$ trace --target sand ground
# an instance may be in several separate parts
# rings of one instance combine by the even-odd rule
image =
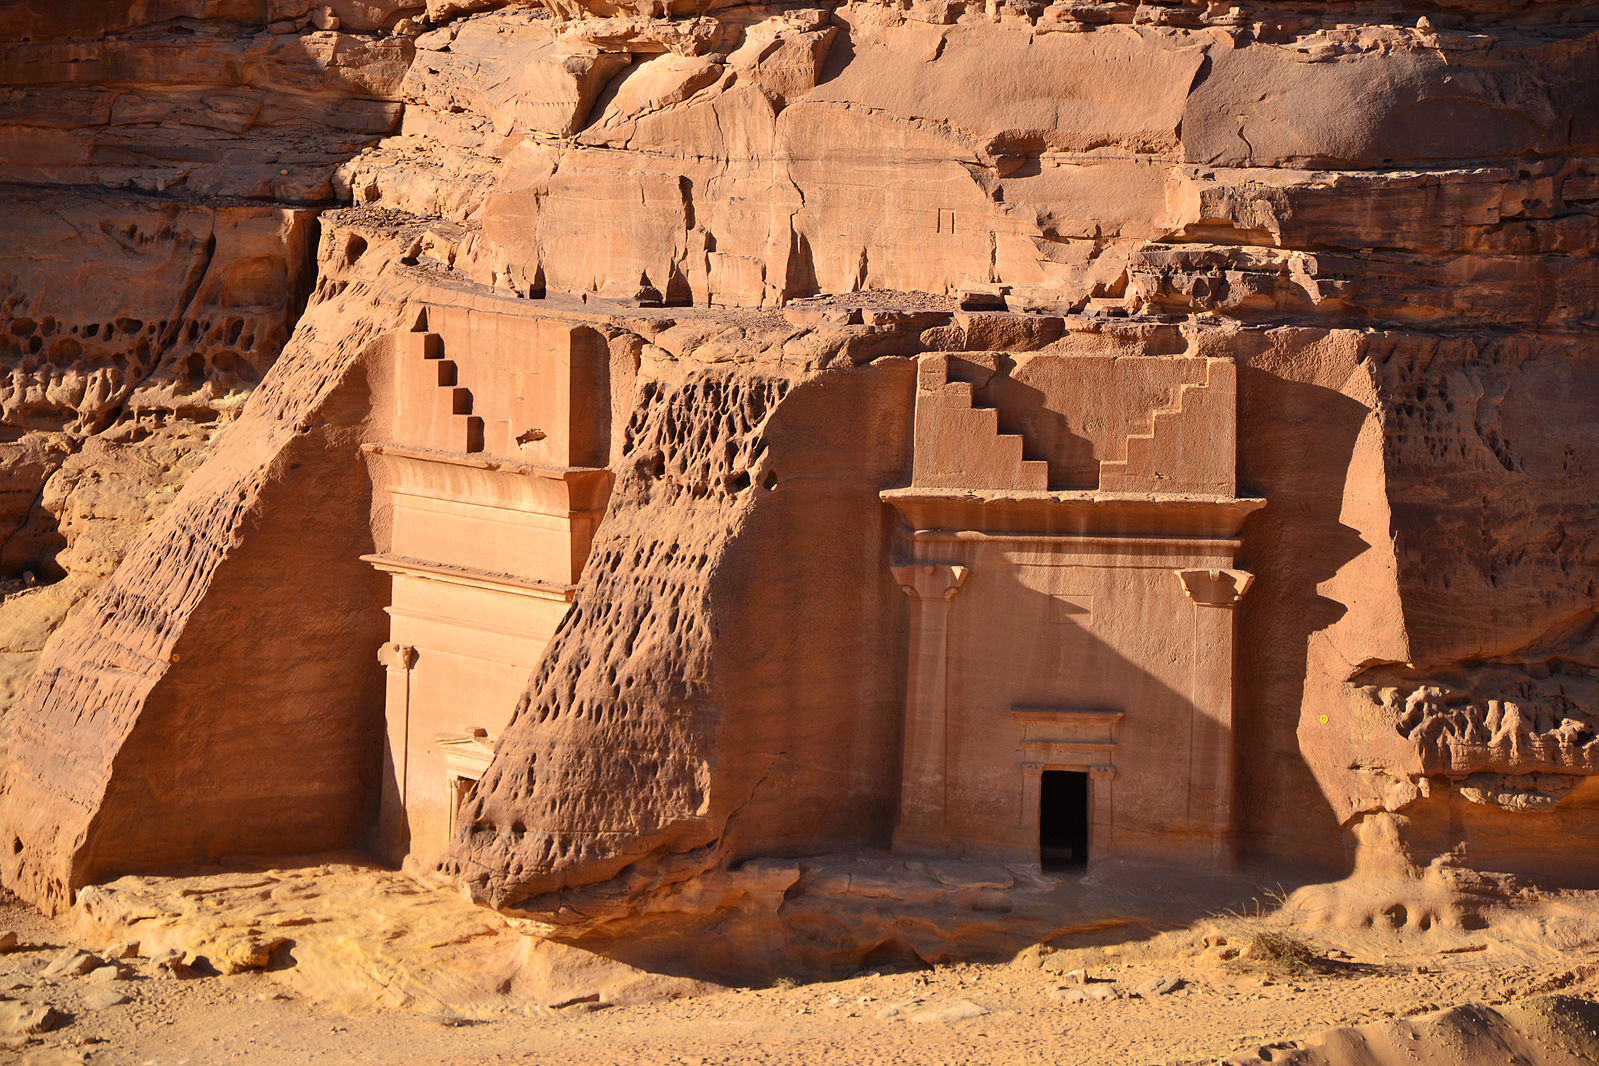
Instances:
[[[76,926],[9,901],[0,906],[0,928],[16,931],[20,945],[0,958],[0,1009],[50,1006],[60,1019],[37,1035],[0,1033],[0,1062],[173,1066],[236,1062],[275,1066],[306,1063],[461,1064],[586,1064],[842,1063],[860,1066],[894,1063],[1155,1063],[1217,1060],[1296,1036],[1465,1003],[1500,1004],[1553,991],[1589,996],[1599,993],[1599,939],[1585,937],[1586,922],[1524,923],[1449,942],[1408,943],[1388,929],[1302,936],[1319,960],[1307,973],[1291,962],[1228,957],[1263,932],[1285,932],[1282,916],[1225,914],[1139,942],[1061,951],[1030,949],[1008,963],[948,965],[914,971],[869,972],[844,980],[742,989],[637,1004],[533,1004],[494,1019],[474,1021],[435,1010],[337,1008],[296,988],[292,968],[179,978],[145,958],[128,958],[121,980],[98,975],[44,977],[41,972],[81,939]],[[1567,916],[1599,912],[1599,900],[1583,896],[1559,901]],[[1076,1002],[1082,989],[1105,995],[1119,998]],[[1164,994],[1140,987],[1181,982]]]

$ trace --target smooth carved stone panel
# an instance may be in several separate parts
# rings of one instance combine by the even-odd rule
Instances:
[[[605,508],[612,476],[603,466],[575,466],[571,461],[599,462],[608,439],[608,364],[592,330],[532,315],[508,300],[470,310],[430,305],[420,314],[418,330],[393,338],[390,440],[364,446],[377,496],[373,527],[381,550],[364,558],[390,579],[390,640],[416,650],[402,680],[390,677],[387,696],[387,734],[379,846],[386,856],[426,867],[436,862],[457,826],[460,804],[478,775],[460,757],[459,737],[480,736],[492,748],[568,609]]]
[[[1088,854],[1179,853],[1219,858],[1233,821],[1233,611],[1253,577],[1233,567],[1239,524],[1262,502],[1235,497],[1235,367],[1226,359],[1186,357],[1112,361],[1089,357],[1035,355],[1026,360],[925,355],[919,362],[912,485],[881,494],[904,519],[902,556],[891,571],[912,600],[900,812],[894,846],[1044,858],[1048,803],[1044,781],[1052,772],[1087,775],[1084,821]],[[1084,412],[1057,402],[1119,377],[1138,384],[1117,394],[1124,410],[1083,427],[1104,439],[1106,424],[1151,427],[1117,441],[1119,459],[1099,459],[1099,491],[1047,490],[1047,470],[1073,467],[1063,451],[1022,460],[1025,440],[1067,442],[1069,433],[1040,434],[1051,416],[1067,423]],[[1023,406],[1014,383],[1023,370],[1053,387]],[[1023,433],[995,435],[1008,398],[1026,417],[1009,416]],[[999,403],[979,425],[972,403],[979,390]]]
[[[914,487],[1038,492],[1050,489],[1099,489],[1106,492],[1232,496],[1236,487],[1236,368],[1229,359],[1192,356],[1122,359],[1086,354],[1011,354],[965,352],[919,358]],[[984,324],[967,315],[967,336]]]
[[[1118,793],[1114,819],[1102,826],[1094,851],[1163,851],[1213,847],[1229,820],[1231,655],[1230,620],[1219,646],[1195,628],[1195,611],[1170,573],[1170,563],[1183,561],[1186,548],[1173,542],[1154,552],[1145,546],[1076,544],[1065,537],[1044,545],[985,544],[971,558],[972,574],[951,612],[948,692],[951,805],[945,840],[984,850],[1030,855],[1037,846],[1037,810],[1019,803],[1022,763],[1087,771],[1097,766],[1115,767]],[[1092,736],[1061,734],[1040,750],[1039,723],[1011,709],[1065,705],[1110,708],[1122,717],[1111,742],[1098,718],[1071,722],[1075,733],[1090,723]],[[1078,605],[1090,598],[1097,608],[1061,620],[1055,605],[1065,599]],[[1221,706],[1210,707],[1212,683],[1221,687]]]

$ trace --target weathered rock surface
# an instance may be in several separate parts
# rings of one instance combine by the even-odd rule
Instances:
[[[17,241],[0,258],[0,282],[5,292],[0,351],[9,370],[0,399],[5,424],[22,428],[94,432],[125,416],[235,412],[284,344],[312,280],[313,216],[307,211],[270,205],[209,205],[129,195],[12,188],[7,196]],[[117,307],[107,310],[104,292],[117,292]]]
[[[138,942],[137,966],[145,960],[177,959],[175,968],[225,974],[264,969],[293,992],[343,1009],[400,1008],[461,1020],[492,1018],[510,1012],[529,1012],[594,995],[609,1003],[637,1002],[688,994],[706,987],[695,981],[653,975],[570,948],[521,935],[502,918],[470,904],[442,886],[423,887],[407,876],[374,868],[359,860],[219,873],[181,879],[124,878],[84,891],[74,912],[77,931],[86,943],[102,944],[125,938]]]
[[[105,432],[78,440],[64,435],[47,435],[52,459],[60,461],[41,486],[20,527],[8,537],[0,551],[0,566],[10,573],[34,574],[34,584],[23,581],[0,602],[0,709],[13,707],[21,696],[47,642],[73,608],[113,572],[156,515],[170,503],[188,475],[203,460],[220,427],[216,423],[175,420],[154,428],[134,422],[118,423]],[[47,436],[32,432],[24,440]]]
[[[271,849],[271,839],[298,818],[293,834],[326,848],[357,840],[366,816],[368,790],[375,773],[369,679],[340,669],[320,677],[304,663],[299,637],[281,669],[261,661],[259,594],[265,580],[304,567],[317,574],[283,610],[305,622],[321,617],[330,659],[379,642],[359,606],[373,578],[358,559],[367,538],[364,485],[343,500],[317,492],[256,521],[261,552],[247,561],[240,554],[239,524],[284,484],[281,471],[353,464],[365,405],[342,396],[338,387],[381,325],[350,328],[344,308],[368,307],[371,281],[358,277],[322,281],[333,296],[299,323],[304,354],[299,379],[259,388],[212,458],[51,646],[24,698],[7,773],[3,819],[21,857],[35,831],[55,840],[65,831],[88,841],[97,858],[69,847],[58,854],[69,863],[111,869]],[[253,701],[238,694],[250,676],[266,686],[296,689],[307,727],[285,731],[283,721],[260,724],[291,747],[274,756],[266,734],[252,738],[230,726],[217,733],[216,711],[230,705],[250,721]],[[259,781],[265,791],[211,809],[216,834],[199,855],[194,850],[192,796],[231,793],[218,782]],[[12,870],[56,900],[67,869],[22,860]],[[149,744],[138,783],[113,776],[113,759],[132,757],[129,741]],[[142,715],[151,690],[165,680],[175,695],[171,715]],[[200,736],[234,736],[231,762]],[[348,728],[332,727],[325,715],[339,704],[346,708]],[[136,627],[124,636],[106,629],[104,620],[121,617]],[[332,553],[323,565],[300,550],[321,543]],[[328,740],[310,760],[298,748],[316,736]],[[392,323],[400,307],[357,310]],[[276,762],[293,773],[264,775],[254,768]],[[107,789],[129,788],[124,801],[104,802]],[[219,585],[218,567],[228,555],[237,560]],[[353,523],[358,543],[348,543],[338,528]],[[62,792],[57,775],[69,765],[70,791]],[[114,819],[103,831],[90,827],[106,814]],[[167,569],[186,576],[175,582],[157,576]],[[68,825],[57,820],[63,809],[74,812]],[[186,629],[198,609],[205,618]]]
[[[1599,1020],[1594,1003],[1561,995],[1532,998],[1500,1009],[1472,1004],[1408,1018],[1334,1030],[1299,1040],[1274,1043],[1225,1059],[1226,1066],[1252,1066],[1265,1062],[1295,1066],[1365,1066],[1394,1061],[1472,1066],[1509,1060],[1550,1065],[1589,1062],[1599,1051]]]
[[[17,1034],[35,1034],[45,1032],[57,1026],[61,1021],[62,1017],[59,1012],[48,1006],[18,1002],[0,1002],[0,1024],[7,1032]]]
[[[73,4],[69,12],[16,3],[0,13],[0,174],[11,241],[0,255],[0,414],[4,504],[0,504],[0,563],[9,587],[0,642],[0,719],[14,708],[48,636],[117,563],[206,452],[217,422],[235,416],[289,336],[314,280],[315,212],[304,205],[330,196],[336,166],[394,126],[400,110],[391,93],[410,61],[409,37],[378,35],[400,18],[398,5],[340,1],[332,31],[322,5],[233,3]],[[74,536],[92,509],[91,526],[121,531],[91,538]]]
[[[411,39],[374,33],[401,4],[359,1],[338,5],[367,13],[351,19],[350,33],[306,20],[311,4],[209,2],[142,4],[84,3],[64,19],[33,4],[11,5],[1,16],[7,29],[0,51],[0,181],[77,185],[299,202],[326,199],[336,167],[353,152],[392,131],[400,113],[393,92],[411,60]]]
[[[1236,369],[1236,498],[1266,501],[1243,525],[1230,730],[1226,848],[1414,880],[1474,867],[1564,885],[1599,885],[1599,739],[1598,435],[1590,413],[1599,390],[1599,22],[1584,4],[1245,3],[698,5],[292,2],[169,2],[0,12],[0,169],[19,239],[0,257],[0,536],[0,693],[13,723],[0,791],[0,875],[37,904],[62,910],[82,886],[132,870],[361,843],[384,785],[384,581],[362,562],[388,533],[358,456],[386,432],[379,403],[401,342],[446,308],[487,324],[506,307],[603,334],[612,360],[603,421],[614,488],[569,610],[460,814],[445,868],[479,900],[534,918],[555,935],[617,945],[790,899],[797,855],[894,844],[911,627],[889,560],[903,531],[878,494],[911,481],[919,373],[936,365],[1016,442],[1033,493],[1089,493],[1200,381],[1066,390],[1063,366],[1220,362]],[[1038,701],[1064,714],[1094,710],[1053,689]],[[1148,848],[1181,851],[1175,828]]]

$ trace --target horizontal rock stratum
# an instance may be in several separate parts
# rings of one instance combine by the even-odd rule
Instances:
[[[362,848],[579,943],[693,942],[727,915],[760,911],[758,953],[799,950],[827,887],[787,860],[835,852],[892,852],[983,908],[1014,898],[1017,864],[1046,881],[1149,860],[1208,874],[1242,861],[1290,864],[1297,883],[1360,873],[1438,885],[1599,887],[1599,123],[1599,10],[1568,0],[826,4],[162,0],[0,10],[0,166],[12,239],[0,254],[0,690],[6,740],[0,784],[0,878],[28,901],[60,911],[84,885],[250,856]],[[885,921],[876,951],[934,950]],[[836,890],[905,903],[906,886]]]

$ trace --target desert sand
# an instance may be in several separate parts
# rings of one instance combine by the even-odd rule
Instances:
[[[841,1063],[1209,1062],[1360,1066],[1392,1062],[1553,1066],[1592,1062],[1599,1053],[1599,942],[1591,893],[1525,899],[1476,930],[1431,936],[1318,926],[1303,900],[1266,893],[1175,930],[1154,921],[1066,939],[1078,947],[1034,946],[1003,962],[870,967],[848,976],[810,982],[781,977],[764,988],[729,988],[637,971],[574,949],[527,955],[528,940],[450,894],[357,863],[115,883],[94,907],[100,918],[73,926],[11,901],[0,914],[21,943],[0,959],[4,1017],[41,1020],[49,1029],[7,1039],[23,1063],[471,1063],[793,1063],[824,1058]],[[287,939],[255,961],[237,946],[253,936],[258,947]],[[136,956],[126,936],[145,938]]]

